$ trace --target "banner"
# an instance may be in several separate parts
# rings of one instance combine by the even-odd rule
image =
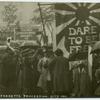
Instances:
[[[74,26],[66,28],[66,32],[65,37],[66,37],[65,44],[66,49],[71,53],[75,52],[73,51],[77,51],[81,50],[83,52],[87,52],[88,50],[88,45],[92,45],[90,44],[94,43],[99,40],[99,30],[98,32],[99,28],[100,27],[93,25],[89,26],[85,25],[87,26],[76,26],[72,27]]]
[[[94,42],[98,41],[100,36],[100,28],[99,30],[100,24],[100,5],[99,3],[95,4],[97,3],[63,3],[61,4],[55,4],[55,8],[56,24],[56,30],[55,34],[56,42],[56,48],[61,48],[66,54],[71,53],[78,51],[88,52],[88,45],[89,45]]]

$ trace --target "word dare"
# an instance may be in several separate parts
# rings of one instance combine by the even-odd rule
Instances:
[[[69,28],[69,36],[78,35],[83,35],[92,34],[96,34],[97,32],[96,31],[97,27],[95,26],[90,26],[92,27],[84,26],[86,27],[81,27],[73,28]]]
[[[69,27],[66,35],[67,39],[68,43],[67,41],[68,45],[68,49],[71,54],[72,52],[82,50],[86,52],[88,49],[88,45],[90,45],[90,44],[95,42],[99,40],[99,36],[98,27],[96,26],[86,26],[82,27]]]

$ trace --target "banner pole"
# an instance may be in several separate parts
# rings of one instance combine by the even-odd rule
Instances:
[[[40,11],[40,15],[42,23],[43,29],[44,34],[42,34],[43,36],[43,38],[44,44],[48,45],[46,44],[48,44],[46,38],[47,40],[46,35],[46,33],[45,26],[42,14],[42,9],[41,11],[40,3],[38,3],[39,11]]]
[[[88,49],[88,73],[91,81],[92,79],[92,65],[93,61],[92,54],[90,54],[92,49],[92,48],[89,44]]]

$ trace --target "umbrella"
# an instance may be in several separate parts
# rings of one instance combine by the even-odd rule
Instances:
[[[16,41],[12,41],[10,44],[10,46],[14,48],[14,49],[18,49],[20,45],[20,43]]]
[[[39,47],[39,44],[35,41],[26,41],[22,43],[20,47],[21,49],[30,48],[34,48],[34,49]]]
[[[37,42],[33,41],[26,41],[22,43],[20,47],[20,51],[23,56],[31,56],[35,53],[36,49],[40,48],[39,47],[39,44]]]
[[[100,41],[99,41],[95,43],[91,52],[92,53],[100,53]]]

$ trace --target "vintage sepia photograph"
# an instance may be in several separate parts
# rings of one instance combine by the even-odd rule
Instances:
[[[87,3],[83,2],[79,3],[75,2],[76,3],[71,3],[67,2],[65,3],[35,2],[0,2],[0,98],[95,98],[100,97],[100,3],[91,3],[93,2]]]

